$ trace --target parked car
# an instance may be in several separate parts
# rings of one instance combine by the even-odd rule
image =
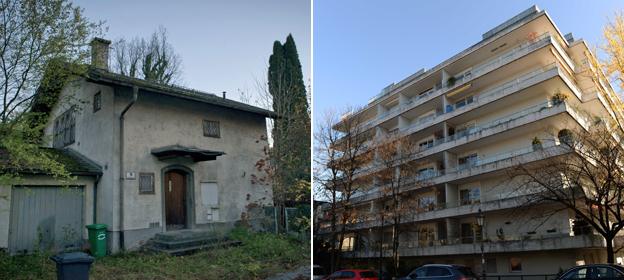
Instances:
[[[593,264],[589,265],[576,266],[568,270],[559,277],[558,280],[570,280],[589,279],[593,279],[624,280],[624,266],[611,264]]]
[[[312,280],[320,280],[324,279],[327,275],[326,276],[325,270],[322,266],[318,265],[313,265],[313,276]]]
[[[416,279],[420,280],[424,279],[447,280],[477,280],[478,278],[472,271],[469,267],[458,265],[434,264],[428,264],[418,268],[414,270],[405,277],[401,278],[401,280],[411,280]]]
[[[333,273],[323,280],[332,280],[336,279],[351,280],[379,280],[377,273],[371,270],[364,270],[350,269],[345,270],[340,270]]]

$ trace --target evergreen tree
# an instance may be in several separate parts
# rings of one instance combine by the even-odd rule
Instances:
[[[275,201],[279,205],[288,200],[295,200],[297,185],[301,185],[300,181],[310,181],[310,161],[311,157],[310,144],[310,114],[308,100],[299,58],[295,42],[292,36],[289,34],[284,44],[278,41],[274,42],[272,54],[269,59],[268,80],[269,92],[272,98],[272,108],[280,117],[274,121],[273,134],[274,143],[271,153],[272,163],[275,167],[273,184]]]

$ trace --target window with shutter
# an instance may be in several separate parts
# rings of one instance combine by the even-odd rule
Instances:
[[[203,132],[204,136],[209,137],[221,138],[220,137],[220,130],[219,123],[218,121],[204,120],[203,121]]]
[[[139,194],[154,194],[154,173],[140,173],[139,176]]]

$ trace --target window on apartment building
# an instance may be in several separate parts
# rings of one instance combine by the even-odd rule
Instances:
[[[480,189],[478,188],[472,188],[470,189],[464,189],[460,190],[460,204],[463,205],[467,205],[477,203],[481,202],[480,201]]]
[[[458,164],[460,165],[464,165],[471,166],[476,164],[478,160],[478,157],[477,153],[474,153],[461,157],[458,158]]]
[[[351,235],[352,236],[346,236],[343,240],[341,251],[352,251],[354,250],[354,246],[355,236]]]
[[[155,193],[154,182],[154,173],[140,173],[139,176],[139,194],[153,194]]]
[[[422,150],[424,150],[433,147],[434,141],[433,139],[429,139],[429,140],[424,141],[420,143],[419,144],[419,149]]]
[[[204,120],[203,121],[203,132],[204,136],[209,137],[220,138],[220,128],[219,123],[218,121]]]
[[[522,262],[520,258],[515,258],[515,257],[509,259],[510,268],[510,272],[521,272],[522,270]]]
[[[455,108],[458,109],[467,105],[472,104],[474,100],[473,96],[468,96],[470,97],[467,97],[457,101],[455,104]]]
[[[432,196],[424,196],[419,198],[418,203],[419,208],[425,210],[430,211],[431,209],[432,211],[435,206],[435,198]]]
[[[73,105],[72,107],[57,117],[54,122],[53,133],[53,148],[62,148],[75,142],[75,108]]]
[[[93,111],[94,113],[100,110],[102,105],[101,96],[101,91],[99,91],[94,95],[93,100]]]
[[[474,225],[471,223],[462,223],[460,227],[461,241],[462,243],[467,244],[472,243],[475,241],[474,230]]]

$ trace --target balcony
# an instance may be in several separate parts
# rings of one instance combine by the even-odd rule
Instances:
[[[566,150],[556,145],[551,146],[546,146],[539,150],[534,150],[532,146],[523,147],[518,149],[486,157],[482,157],[474,163],[461,168],[452,168],[445,170],[439,170],[432,176],[427,178],[425,183],[421,182],[415,177],[405,182],[406,186],[402,187],[402,192],[412,191],[419,188],[441,184],[477,175],[503,170],[519,163],[526,163],[536,161],[563,154]],[[377,187],[377,190],[370,191],[366,194],[356,197],[352,197],[351,203],[361,203],[365,201],[375,200],[381,197]]]
[[[480,139],[538,121],[563,113],[568,113],[582,128],[589,129],[589,120],[580,112],[577,109],[565,102],[555,103],[548,101],[524,109],[521,111],[510,114],[480,125],[471,129],[443,138],[436,139],[431,145],[422,146],[418,152],[413,156],[412,160],[416,160],[423,157],[446,150],[453,147],[476,141]],[[361,171],[360,175],[377,171],[385,167],[374,165],[370,165]],[[530,146],[516,152],[521,152],[532,151],[532,146]],[[487,163],[484,158],[478,160],[483,164]],[[488,157],[488,160],[499,160],[499,158],[494,158]],[[503,153],[514,158],[515,155],[507,153]],[[455,171],[458,171],[465,168],[461,168]],[[439,175],[444,175],[442,171]]]
[[[444,112],[439,111],[433,114],[419,120],[393,133],[397,135],[405,136],[450,119],[459,116],[464,113],[477,108],[485,106],[517,92],[522,91],[558,76],[567,81],[571,80],[564,78],[565,74],[555,62],[544,67],[538,68],[523,74],[503,84],[474,95],[471,103],[463,106],[448,105]],[[469,135],[481,133],[486,125],[482,125],[478,128],[462,132],[446,138],[437,138],[432,143],[422,147],[418,152],[423,152],[441,145]],[[519,112],[519,113],[499,118],[498,122],[502,123],[514,118],[521,117],[525,112]],[[568,84],[574,93],[576,87],[571,82]],[[374,148],[372,142],[369,148]],[[439,152],[440,148],[433,152]],[[422,156],[428,155],[432,153],[427,153]]]
[[[532,251],[541,251],[567,249],[588,248],[604,248],[606,245],[603,238],[598,235],[586,235],[572,236],[557,234],[551,235],[510,237],[503,240],[484,240],[484,252],[487,254]],[[449,239],[427,240],[427,242],[413,241],[399,247],[399,254],[402,256],[436,256],[451,255],[480,254],[480,241],[475,241],[467,243],[462,243],[460,238]],[[379,251],[378,247],[371,246],[362,248],[353,252],[343,253],[343,257],[358,258],[370,258],[379,256]],[[390,257],[391,251],[386,249],[383,254]]]
[[[361,131],[366,130],[400,114],[416,106],[424,103],[453,89],[461,87],[468,82],[476,79],[494,70],[515,60],[556,41],[549,33],[543,33],[534,40],[523,42],[515,48],[508,51],[496,57],[476,66],[465,72],[462,78],[455,81],[452,86],[444,86],[433,89],[425,93],[411,98],[404,104],[399,105],[379,115],[375,118],[361,124]],[[376,99],[390,94],[395,89],[388,89]]]
[[[402,215],[401,224],[407,224],[417,222],[425,222],[447,218],[464,216],[469,215],[473,215],[479,208],[486,212],[515,208],[521,206],[525,203],[524,196],[529,194],[525,192],[523,195],[515,194],[502,195],[499,199],[463,205],[458,202],[441,202],[433,204],[430,208],[424,209],[421,212]],[[379,219],[372,214],[366,213],[370,215],[363,215],[355,219],[347,225],[347,230],[358,230],[379,227],[381,224]],[[323,225],[319,225],[319,233],[325,233],[329,232],[329,224]]]

